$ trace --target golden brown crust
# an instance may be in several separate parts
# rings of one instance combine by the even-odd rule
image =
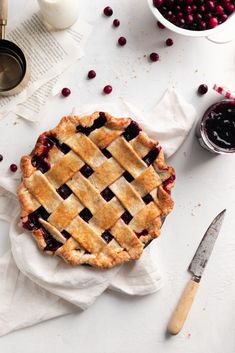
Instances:
[[[31,231],[39,247],[47,254],[60,256],[67,262],[73,265],[86,264],[100,268],[109,268],[132,259],[137,259],[141,256],[145,244],[159,236],[162,218],[166,216],[172,209],[174,204],[170,192],[174,185],[175,175],[174,169],[166,164],[163,151],[156,141],[148,137],[146,133],[141,131],[135,138],[128,142],[121,136],[123,132],[132,121],[131,118],[115,118],[104,112],[106,120],[105,125],[98,129],[91,132],[89,138],[82,134],[75,135],[77,125],[86,129],[92,126],[96,119],[100,116],[99,111],[87,116],[65,116],[54,129],[40,135],[34,148],[30,155],[21,157],[21,166],[23,180],[18,189],[18,195],[22,210],[21,214],[22,222],[27,222],[28,216],[42,205],[50,214],[49,221],[41,220],[42,228]],[[51,169],[45,174],[40,174],[32,164],[32,157],[42,155],[45,151],[45,139],[51,135],[61,143],[65,143],[73,150],[65,158],[63,153],[54,145],[46,158],[52,165]],[[67,184],[74,193],[73,207],[69,213],[72,222],[66,222],[64,217],[57,221],[61,210],[69,209],[69,201],[64,201],[54,190],[67,181],[66,176],[60,174],[60,169],[71,174],[70,179]],[[78,215],[82,207],[86,207],[94,213],[90,225],[82,220]],[[61,243],[58,248],[53,250],[48,247],[43,229],[49,232],[53,238]],[[147,167],[143,159],[153,149],[158,149],[159,153],[151,166]],[[93,173],[89,179],[83,177],[78,170],[85,162],[93,168]],[[114,192],[115,198],[108,203],[98,194],[107,187]],[[98,235],[107,230],[106,226],[114,238],[108,244]],[[125,210],[131,211],[132,219],[127,226],[120,217]],[[126,170],[136,179],[132,182],[128,183],[121,175]],[[143,201],[146,193],[150,193],[153,201],[146,205]],[[104,148],[111,153],[113,158],[108,159],[99,151]],[[64,225],[66,232],[73,236],[67,240],[62,233]],[[87,189],[92,192],[94,203],[87,197]],[[108,177],[102,181],[102,174]],[[80,166],[79,159],[85,161]],[[73,159],[78,166],[73,167]],[[44,193],[38,186],[45,188]],[[47,222],[53,220],[52,225]],[[79,232],[76,227],[83,230]],[[74,158],[77,153],[78,159]],[[112,172],[108,170],[113,167]],[[51,184],[47,184],[48,179]]]

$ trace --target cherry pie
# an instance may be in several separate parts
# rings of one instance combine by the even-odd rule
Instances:
[[[31,231],[39,246],[45,253],[58,255],[72,265],[87,264],[101,268],[109,268],[132,259],[138,259],[141,255],[146,244],[154,238],[159,237],[162,220],[173,209],[173,203],[170,192],[175,180],[174,169],[165,163],[163,151],[156,141],[152,140],[143,132],[138,124],[129,118],[115,118],[105,112],[96,112],[88,117],[68,116],[63,118],[57,127],[40,135],[35,147],[30,155],[22,157],[21,164],[23,179],[18,191],[18,195],[22,208],[21,218],[23,227]]]

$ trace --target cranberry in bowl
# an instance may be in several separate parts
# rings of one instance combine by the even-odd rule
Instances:
[[[156,19],[169,29],[179,34],[194,37],[207,37],[208,39],[216,42],[216,34],[220,35],[223,32],[230,32],[228,34],[229,40],[233,31],[232,20],[235,26],[235,0],[207,0],[203,1],[199,0],[148,0],[149,7]],[[221,41],[219,37],[218,42],[226,42],[226,38]]]

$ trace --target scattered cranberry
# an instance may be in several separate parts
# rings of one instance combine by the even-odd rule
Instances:
[[[10,165],[10,169],[12,172],[16,172],[18,168],[16,164],[12,164]]]
[[[3,159],[3,157],[0,153],[0,163]]]
[[[96,77],[96,72],[94,70],[90,70],[88,73],[88,75],[87,75],[89,79],[92,79]]]
[[[198,94],[202,95],[206,94],[208,90],[208,86],[205,84],[201,84],[198,88]]]
[[[158,54],[154,52],[149,55],[151,56],[149,56],[151,61],[156,62],[159,60],[159,54]]]
[[[106,94],[110,94],[112,91],[112,86],[111,85],[107,85],[103,88],[103,92]]]
[[[67,97],[71,94],[71,90],[68,88],[64,88],[61,90],[61,94],[65,97]]]
[[[114,19],[113,22],[113,26],[115,27],[119,27],[120,23],[121,22],[117,19]]]
[[[127,41],[125,37],[120,37],[118,40],[118,42],[120,46],[124,46],[125,45]]]
[[[171,38],[168,38],[166,41],[166,45],[168,46],[172,46],[174,42],[173,41]]]
[[[165,27],[161,22],[157,21],[157,24],[160,29],[165,29]]]
[[[104,15],[109,17],[112,16],[113,12],[112,8],[110,6],[106,6],[108,7],[105,7],[103,11]]]
[[[218,21],[217,18],[213,17],[212,17],[209,22],[209,26],[211,29],[216,27],[218,25]]]
[[[234,12],[235,8],[235,6],[233,4],[229,3],[228,3],[226,7],[228,12],[230,13]]]

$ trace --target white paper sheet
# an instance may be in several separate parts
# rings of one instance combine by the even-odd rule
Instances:
[[[83,55],[83,47],[91,31],[91,26],[80,19],[68,30],[50,32],[43,23],[38,12],[35,12],[35,6],[28,10],[26,15],[11,29],[6,38],[16,43],[23,51],[26,55],[31,72],[31,77],[27,86],[20,94],[10,97],[0,97],[0,118],[12,111],[30,120],[35,121],[38,114],[50,95],[52,88],[56,81],[55,78],[71,65],[79,58]]]

